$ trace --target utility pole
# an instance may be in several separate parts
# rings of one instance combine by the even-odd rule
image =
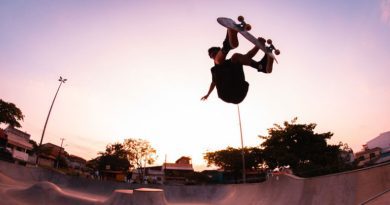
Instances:
[[[245,163],[245,156],[244,147],[243,138],[242,129],[240,113],[239,105],[237,105],[238,111],[239,124],[240,128],[241,142],[241,146],[242,164],[243,168],[242,169],[242,174],[243,182],[245,185],[246,181],[246,173],[245,166],[246,168]]]
[[[163,184],[166,184],[166,179],[167,171],[166,173],[167,159],[167,154],[165,154],[165,157],[163,169],[164,170],[163,173],[164,178],[163,179]]]

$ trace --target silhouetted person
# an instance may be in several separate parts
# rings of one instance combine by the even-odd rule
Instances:
[[[274,59],[265,54],[261,60],[257,62],[252,59],[260,49],[256,46],[246,53],[247,54],[234,53],[230,59],[225,59],[230,50],[238,47],[237,31],[230,29],[228,29],[226,37],[223,43],[223,47],[211,47],[208,51],[210,58],[214,60],[215,65],[211,68],[212,80],[207,94],[200,99],[205,101],[216,87],[219,98],[226,102],[237,104],[241,103],[245,98],[250,84],[245,81],[245,76],[243,70],[243,65],[249,66],[258,70],[258,72],[271,73]],[[258,39],[261,44],[265,45],[265,39],[260,37]]]

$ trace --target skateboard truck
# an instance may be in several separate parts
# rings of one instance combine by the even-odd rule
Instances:
[[[238,16],[238,21],[241,23],[237,24],[236,25],[244,31],[247,31],[251,30],[251,25],[246,23],[243,16]]]
[[[246,23],[244,17],[240,15],[241,16],[237,16],[239,17],[237,18],[240,23],[236,25],[244,31],[250,31],[251,29],[251,25]],[[269,46],[266,47],[267,51],[268,50],[271,54],[273,50],[275,54],[278,55],[280,54],[280,50],[275,48],[275,46],[273,44],[271,39],[269,39],[266,41]]]
[[[271,39],[269,39],[265,42],[268,42],[266,43],[270,45],[268,47],[267,45],[267,50],[272,53],[273,50],[275,54],[278,55],[280,54],[280,50],[275,48],[275,45],[274,47],[273,43]]]

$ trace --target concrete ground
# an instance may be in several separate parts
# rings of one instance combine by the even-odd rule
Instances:
[[[132,185],[121,183],[101,181],[67,176],[45,169],[34,167],[25,167],[4,162],[0,162],[0,205],[49,205],[53,204],[60,205],[131,205],[135,204],[150,205],[232,205],[242,204],[246,205],[291,204],[303,205],[308,204],[334,204],[347,205],[364,204],[375,205],[390,204],[390,163],[364,169],[349,172],[310,178],[300,178],[290,175],[274,176],[265,182],[253,184],[176,186],[158,186]]]

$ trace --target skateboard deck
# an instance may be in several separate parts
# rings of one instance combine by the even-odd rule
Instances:
[[[233,20],[229,18],[223,17],[221,17],[217,18],[217,22],[223,26],[237,31],[238,32],[245,38],[256,46],[266,54],[272,58],[277,62],[277,60],[273,52],[271,51],[274,51],[277,56],[280,52],[280,51],[276,49],[274,45],[272,44],[272,40],[268,39],[267,42],[268,46],[261,44],[259,40],[250,33],[248,32],[251,28],[252,27],[248,24],[244,23],[244,18],[241,16],[238,18],[241,23],[237,23]]]

